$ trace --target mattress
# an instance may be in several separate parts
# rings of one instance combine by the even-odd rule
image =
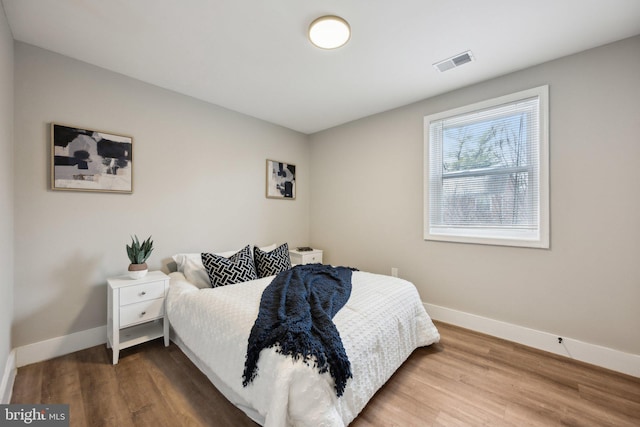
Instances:
[[[174,340],[194,363],[229,400],[259,424],[269,427],[301,426],[346,426],[353,420],[375,393],[401,365],[415,349],[439,341],[439,334],[425,310],[414,285],[404,279],[357,271],[352,274],[352,292],[349,300],[333,319],[341,337],[350,362],[353,376],[348,382],[344,393],[339,399],[336,395],[333,379],[329,373],[319,374],[317,368],[278,353],[275,348],[263,349],[258,364],[258,376],[246,388],[241,384],[249,334],[257,316],[262,292],[274,276],[223,287],[200,289],[186,280],[181,272],[170,273],[171,282],[166,308]]]

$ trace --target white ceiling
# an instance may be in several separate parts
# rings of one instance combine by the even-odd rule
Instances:
[[[15,39],[102,67],[153,84],[305,133],[311,133],[593,47],[640,34],[640,0],[226,0],[2,0],[9,23]],[[330,51],[315,48],[305,37],[310,21],[324,14],[340,15],[350,23],[353,33],[350,42],[341,49]],[[431,64],[466,51],[472,51],[476,61],[444,73],[437,72]]]

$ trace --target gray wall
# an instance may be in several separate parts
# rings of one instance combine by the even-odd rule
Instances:
[[[13,284],[14,280],[13,249],[13,211],[14,207],[13,196],[13,164],[12,160],[13,146],[13,68],[14,64],[13,51],[13,40],[1,3],[0,6],[0,154],[0,207],[0,339],[0,379],[2,376],[11,347],[11,324],[13,309]]]
[[[0,249],[2,295],[13,295],[13,339],[9,345],[10,298],[1,298],[0,363],[11,348],[106,324],[106,278],[124,272],[128,263],[124,249],[130,234],[154,237],[157,248],[149,262],[151,269],[162,268],[171,254],[184,251],[230,250],[248,243],[263,244],[286,241],[293,245],[312,244],[325,250],[325,261],[385,273],[398,266],[401,276],[414,281],[427,302],[640,355],[636,326],[640,324],[640,277],[636,266],[640,253],[640,192],[636,189],[640,126],[640,37],[595,49],[341,126],[309,137],[25,44],[15,44],[15,88],[11,87],[12,46],[7,26],[1,22],[0,143],[4,152],[14,151],[14,165],[6,156],[0,159],[1,234]],[[422,239],[423,115],[549,83],[551,110],[551,250],[427,242]],[[134,136],[135,190],[133,195],[49,191],[49,123],[54,121]],[[298,165],[298,199],[294,202],[264,199],[264,162],[268,157]],[[15,89],[14,140],[11,145],[11,98]],[[14,248],[10,243],[13,226],[15,230]]]
[[[640,36],[508,75],[313,135],[311,139],[311,244],[325,249],[328,262],[389,274],[391,267],[399,267],[400,276],[415,282],[425,302],[458,310],[640,355],[640,342],[638,338],[640,289],[640,197],[638,171],[640,151]],[[545,250],[424,241],[422,237],[423,223],[423,116],[544,84],[550,84],[551,250]],[[450,72],[466,72],[464,68]],[[436,74],[424,78],[439,78]]]
[[[233,250],[247,244],[263,245],[287,241],[293,245],[307,244],[309,235],[309,141],[305,135],[162,89],[22,43],[15,44],[15,266],[14,347],[101,326],[106,324],[106,278],[125,272],[128,264],[125,247],[133,233],[142,238],[153,235],[156,248],[148,263],[151,269],[159,269],[173,253]],[[49,122],[56,122],[134,136],[134,191],[133,195],[53,191],[49,190]],[[266,158],[297,164],[298,196],[296,201],[265,199]],[[4,280],[9,269],[2,268]]]

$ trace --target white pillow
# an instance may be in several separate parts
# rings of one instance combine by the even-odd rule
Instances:
[[[274,243],[275,244],[267,245],[269,246],[259,247],[260,251],[261,250],[264,252],[270,252],[277,248],[278,246],[278,245]]]
[[[177,254],[172,257],[177,265],[177,271],[183,273],[187,280],[199,288],[211,287],[208,277],[201,260],[201,253],[186,253],[184,254]]]
[[[208,274],[202,262],[201,253],[181,253],[171,256],[177,265],[177,271],[183,273],[187,280],[199,288],[205,288],[212,287]],[[228,258],[242,249],[237,249],[239,250],[220,252],[214,254]],[[266,253],[273,250],[278,246],[275,244],[259,248]]]
[[[212,287],[204,265],[202,264],[201,253],[183,253],[181,254],[177,254],[172,257],[177,265],[177,271],[183,273],[186,279],[199,288],[203,288]],[[228,257],[236,253],[238,251],[228,251],[215,254],[218,255]]]

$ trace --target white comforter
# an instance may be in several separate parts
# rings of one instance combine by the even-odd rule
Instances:
[[[343,396],[337,399],[333,379],[329,373],[319,374],[316,369],[277,353],[274,348],[262,350],[258,364],[258,377],[246,388],[242,386],[242,376],[249,334],[258,313],[261,294],[273,277],[217,288],[199,289],[187,281],[182,273],[171,273],[171,285],[167,301],[167,312],[176,340],[198,367],[204,371],[225,396],[260,424],[273,427],[296,426],[346,426],[355,418],[374,394],[406,359],[415,348],[437,342],[440,336],[425,310],[414,285],[402,279],[362,272],[354,272],[352,278],[352,291],[350,299],[334,318],[352,367],[353,378],[349,380]]]

